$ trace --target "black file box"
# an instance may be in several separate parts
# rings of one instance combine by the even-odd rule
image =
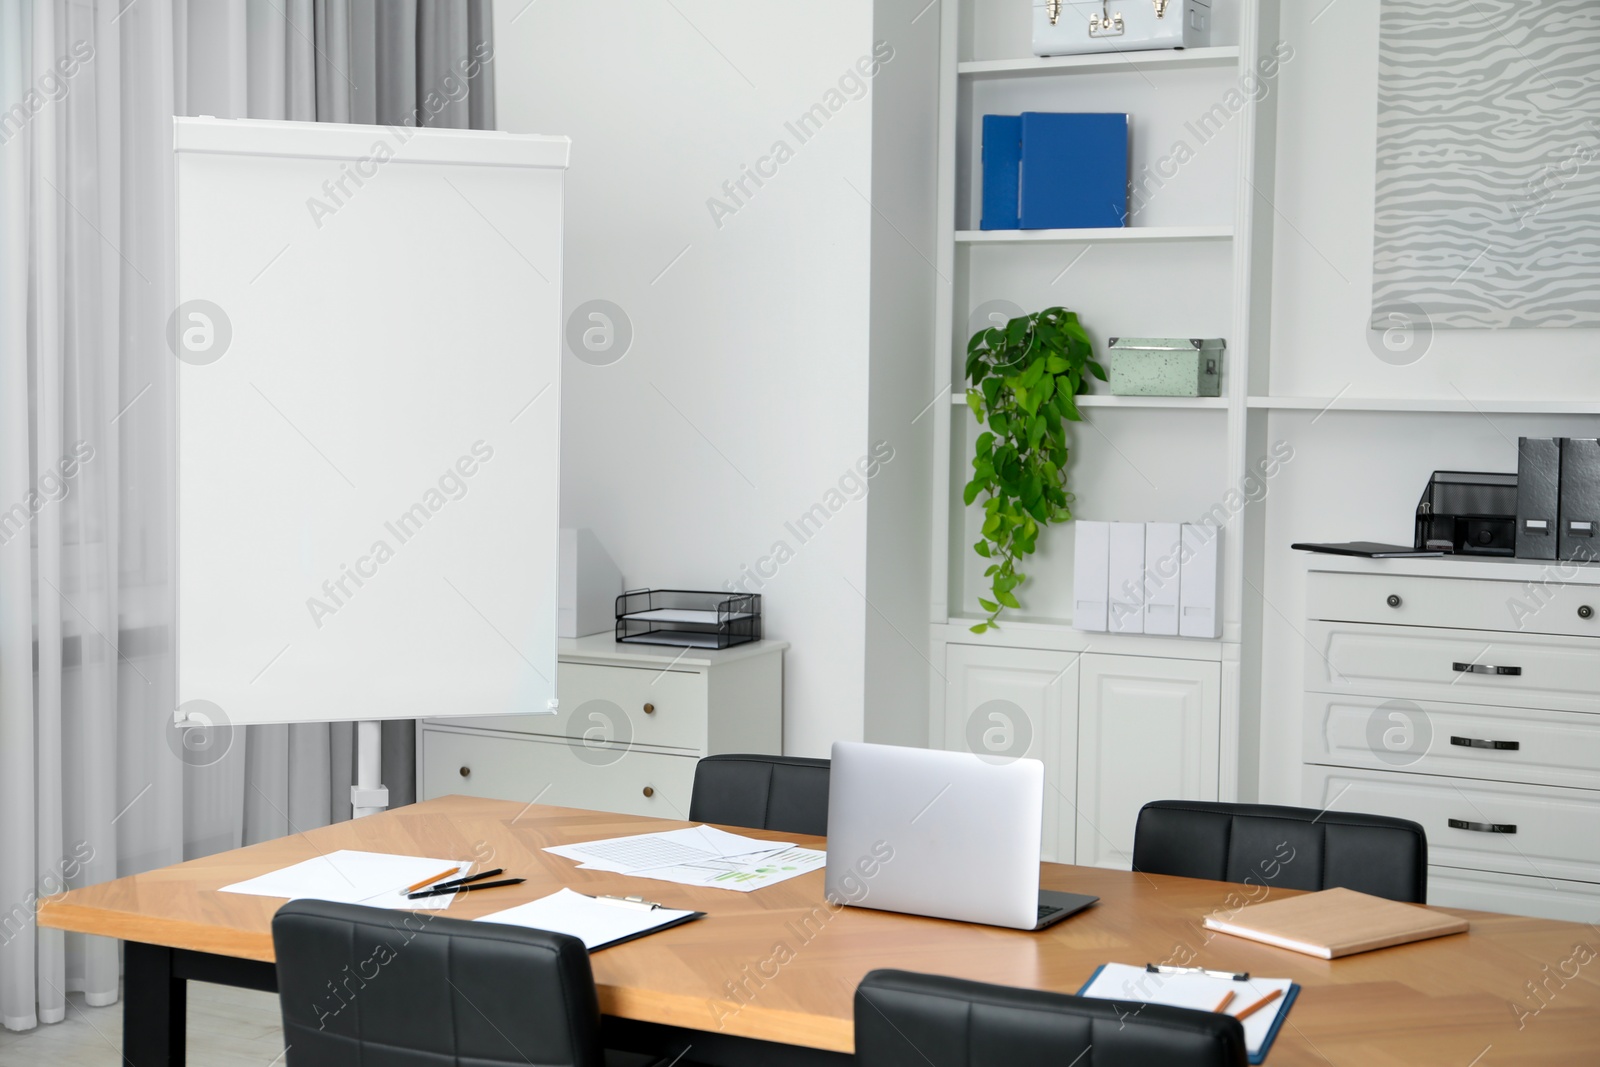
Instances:
[[[1560,438],[1519,438],[1515,554],[1522,559],[1551,560],[1557,559],[1560,479]]]
[[[1436,542],[1447,542],[1454,552],[1472,555],[1513,556],[1516,542],[1517,475],[1502,473],[1434,471],[1417,508],[1414,547],[1421,550]]]
[[[1600,558],[1600,500],[1600,440],[1589,438],[1563,438],[1560,444],[1560,478],[1558,557],[1564,560],[1592,561]]]

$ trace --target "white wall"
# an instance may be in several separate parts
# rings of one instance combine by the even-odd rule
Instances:
[[[871,373],[868,390],[870,437],[893,445],[897,457],[876,479],[868,503],[866,652],[866,741],[926,746],[929,702],[927,644],[931,563],[930,493],[935,420],[950,417],[928,356],[934,344],[936,174],[939,36],[938,9],[899,0],[874,0],[875,37],[895,50],[874,81],[872,163]]]
[[[1600,330],[1438,331],[1424,357],[1407,367],[1379,360],[1368,346],[1376,118],[1377,0],[1348,0],[1333,4],[1284,3],[1282,35],[1296,50],[1280,74],[1271,389],[1277,395],[1425,397],[1480,404],[1485,399],[1593,400],[1600,397]],[[1287,549],[1291,541],[1366,539],[1410,543],[1414,508],[1432,469],[1515,471],[1517,436],[1600,435],[1600,417],[1451,414],[1410,415],[1342,412],[1337,406],[1329,412],[1275,412],[1269,418],[1268,439],[1292,443],[1296,456],[1272,482],[1266,502],[1261,724],[1261,800],[1296,803],[1300,800],[1300,692],[1306,643],[1302,638],[1304,557]]]
[[[723,588],[783,543],[793,556],[750,590],[764,594],[768,636],[793,642],[786,661],[786,751],[825,755],[832,740],[863,736],[869,504],[851,498],[855,465],[871,451],[869,343],[875,231],[864,193],[873,189],[873,94],[848,78],[875,42],[873,6],[854,0],[821,0],[804,8],[697,0],[619,6],[571,0],[502,0],[496,4],[496,72],[500,128],[568,134],[574,142],[567,192],[566,293],[568,312],[593,298],[613,301],[632,321],[633,345],[618,362],[597,367],[568,354],[564,369],[563,522],[593,528],[632,586]],[[793,155],[736,204],[722,190],[783,140]],[[787,125],[818,103],[838,107],[804,143]],[[803,541],[787,526],[819,503],[830,512]],[[917,463],[916,449],[895,441],[896,455],[880,478]],[[737,209],[716,220],[706,201],[714,196]]]

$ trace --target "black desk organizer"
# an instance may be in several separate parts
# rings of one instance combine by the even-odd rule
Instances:
[[[616,638],[618,642],[715,649],[722,649],[760,640],[762,635],[761,595],[703,591],[646,589],[626,592],[616,599]]]
[[[1479,472],[1434,471],[1417,508],[1414,547],[1420,550],[1440,542],[1448,542],[1454,552],[1469,555],[1513,556],[1516,543],[1517,475]]]

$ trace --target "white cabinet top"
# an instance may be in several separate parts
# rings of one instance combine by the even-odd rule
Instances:
[[[1600,585],[1600,563],[1585,563],[1569,560],[1536,560],[1501,557],[1447,556],[1372,559],[1323,553],[1305,552],[1304,569],[1308,572],[1330,572],[1460,579],[1482,579],[1518,582]]]
[[[635,666],[712,667],[751,657],[781,652],[789,647],[788,642],[767,640],[751,642],[720,650],[617,642],[610,631],[579,638],[563,638],[558,641],[558,660],[562,662],[587,662]]]

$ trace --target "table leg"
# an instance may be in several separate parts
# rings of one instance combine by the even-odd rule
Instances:
[[[123,1062],[130,1067],[181,1067],[185,1064],[186,1018],[186,980],[174,972],[174,949],[130,941],[124,947],[123,1030]]]

